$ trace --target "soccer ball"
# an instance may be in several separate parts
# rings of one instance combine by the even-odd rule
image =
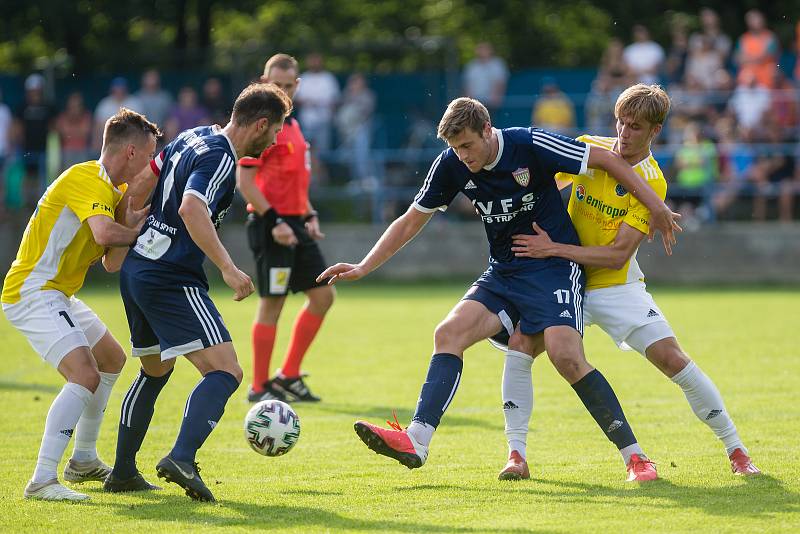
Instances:
[[[269,456],[280,456],[286,454],[295,444],[299,438],[300,432],[300,422],[299,418],[292,408],[287,403],[277,400],[266,400],[256,403],[248,412],[244,421],[244,435],[253,450],[262,455]]]

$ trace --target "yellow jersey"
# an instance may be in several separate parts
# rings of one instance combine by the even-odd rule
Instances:
[[[90,161],[72,166],[60,175],[48,188],[40,200],[24,232],[17,256],[6,276],[0,301],[5,304],[14,304],[27,294],[42,290],[57,290],[70,297],[82,287],[88,268],[103,256],[105,249],[96,243],[87,221],[90,216],[101,215],[114,219],[116,208],[125,190],[126,184],[117,189],[112,183],[104,167],[97,161]]]
[[[620,184],[604,171],[599,169],[589,169],[585,175],[574,175],[559,173],[556,177],[561,180],[572,180],[573,188],[568,207],[568,211],[583,246],[607,246],[613,243],[620,226],[623,222],[645,234],[649,232],[649,210]],[[645,278],[636,260],[636,251],[631,258],[620,270],[586,266],[587,282],[587,290],[595,289],[628,283]],[[650,155],[632,167],[657,194],[663,200],[666,194],[667,184],[656,160]],[[613,150],[616,138],[584,135],[577,139],[587,144]]]

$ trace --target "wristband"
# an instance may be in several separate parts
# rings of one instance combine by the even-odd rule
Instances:
[[[250,168],[255,167],[260,167],[260,159],[253,157],[246,156],[238,159],[238,165],[244,167]]]
[[[318,217],[318,213],[316,210],[312,210],[303,218],[304,222],[308,222],[313,219]]]
[[[272,228],[284,222],[284,221],[278,214],[274,208],[270,207],[261,217],[266,221],[268,225]]]

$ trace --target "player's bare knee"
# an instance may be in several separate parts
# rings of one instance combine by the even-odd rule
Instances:
[[[692,360],[682,350],[675,340],[671,339],[666,339],[657,342],[650,346],[646,351],[646,357],[668,377],[673,377],[687,366]]]
[[[84,387],[93,393],[97,390],[100,382],[100,376],[98,370],[93,366],[89,365],[85,365],[76,370],[68,380],[71,382],[76,383]]]
[[[241,384],[243,377],[243,371],[241,367],[236,362],[235,366],[231,366],[231,367],[225,371],[231,374],[236,379],[239,384]]]
[[[307,292],[308,304],[308,310],[315,315],[320,316],[325,315],[332,306],[335,299],[335,289],[331,286],[321,286]]]
[[[457,354],[461,354],[464,349],[460,347],[463,345],[463,334],[451,321],[445,321],[436,326],[434,333],[434,344],[436,352],[451,352]]]
[[[514,350],[531,356],[535,358],[544,351],[544,345],[543,336],[539,335],[532,336],[523,334],[517,329],[510,338],[508,346],[510,350]]]
[[[155,355],[150,355],[141,357],[140,362],[144,371],[148,376],[155,377],[162,377],[169,373],[173,368],[175,363],[174,359],[162,361],[159,354]]]

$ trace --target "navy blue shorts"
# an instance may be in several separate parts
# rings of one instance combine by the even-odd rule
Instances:
[[[207,290],[196,282],[183,284],[178,283],[169,285],[156,284],[138,279],[134,274],[123,269],[120,274],[120,288],[131,335],[132,356],[136,357],[160,353],[162,361],[232,340],[218,311],[208,295]]]
[[[573,262],[564,260],[551,262],[547,267],[534,270],[519,267],[499,269],[492,265],[485,271],[467,292],[463,298],[480,302],[499,317],[508,335],[512,334],[518,323],[522,333],[530,335],[536,334],[551,326],[570,326],[583,335],[583,317],[582,302],[585,289],[585,274],[581,266]]]

